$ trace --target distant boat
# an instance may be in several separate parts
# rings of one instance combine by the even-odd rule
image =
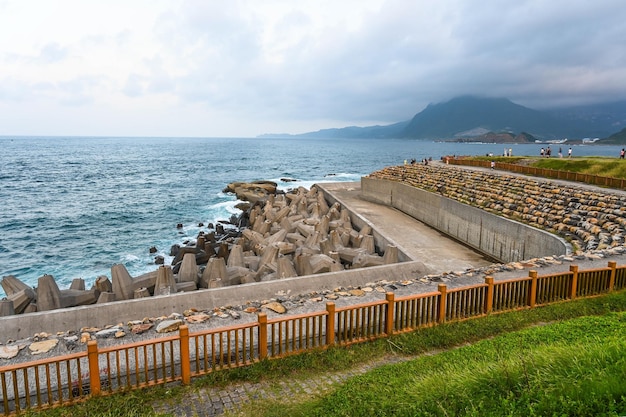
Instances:
[[[599,140],[601,138],[583,138],[582,141],[583,144],[588,144],[593,143]]]

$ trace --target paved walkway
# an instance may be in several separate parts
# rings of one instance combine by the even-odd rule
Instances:
[[[321,184],[320,186],[336,198],[352,212],[357,214],[369,221],[374,229],[391,241],[410,258],[422,262],[430,272],[436,274],[442,271],[458,271],[486,266],[493,262],[461,243],[448,237],[437,230],[402,212],[396,208],[366,200],[361,197],[361,182],[355,182],[339,183]]]
[[[300,402],[331,391],[335,387],[350,378],[367,372],[378,367],[410,360],[411,357],[395,355],[388,355],[378,360],[373,361],[348,370],[335,372],[331,371],[313,378],[290,378],[286,380],[269,380],[256,383],[242,382],[220,388],[208,387],[199,389],[184,396],[175,402],[166,401],[158,402],[152,406],[156,412],[170,413],[177,416],[196,417],[207,417],[220,416],[227,412],[237,416],[245,405],[255,400],[279,400],[283,402]]]

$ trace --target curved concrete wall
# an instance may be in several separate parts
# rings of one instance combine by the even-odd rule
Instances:
[[[389,236],[385,236],[378,232],[373,224],[363,217],[347,203],[336,196],[325,187],[324,183],[316,184],[316,186],[320,191],[324,193],[324,197],[329,204],[331,205],[337,202],[348,210],[350,214],[350,220],[352,224],[357,230],[361,230],[364,226],[369,225],[372,229],[372,235],[374,238],[375,246],[378,251],[384,253],[389,245],[394,246],[398,249],[398,262],[409,262],[414,260],[404,252],[402,247],[396,242],[392,240]]]
[[[362,198],[392,206],[409,215],[487,255],[506,263],[539,257],[567,254],[571,252],[571,247],[564,239],[544,231],[485,211],[415,187],[392,181],[363,177],[361,181]]]

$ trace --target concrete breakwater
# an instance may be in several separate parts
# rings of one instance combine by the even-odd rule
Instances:
[[[6,299],[0,301],[0,316],[30,313],[94,304],[116,302],[204,289],[267,281],[396,263],[400,259],[395,246],[377,247],[371,227],[367,225],[357,228],[352,225],[350,213],[338,203],[328,204],[323,194],[314,186],[308,190],[301,187],[287,193],[276,193],[276,183],[263,181],[251,183],[230,183],[224,191],[235,193],[239,199],[249,202],[239,207],[244,211],[238,223],[245,226],[239,233],[229,235],[227,239],[216,241],[214,234],[200,234],[194,245],[181,248],[171,265],[160,265],[156,271],[133,278],[122,264],[112,265],[111,278],[104,276],[98,278],[91,289],[85,289],[85,280],[75,279],[69,289],[60,290],[51,274],[40,277],[36,288],[31,288],[13,276],[5,276],[0,282],[7,295]]]
[[[572,244],[574,251],[585,252],[596,250],[603,250],[624,246],[626,234],[626,194],[619,191],[555,181],[546,181],[520,175],[513,175],[491,171],[458,168],[448,165],[437,164],[428,166],[412,165],[388,167],[370,174],[369,178],[386,180],[407,185],[472,206],[508,219],[514,220],[559,236]]]

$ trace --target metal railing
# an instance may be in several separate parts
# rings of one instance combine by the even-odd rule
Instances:
[[[221,370],[247,366],[266,359],[275,359],[333,345],[345,346],[435,325],[443,322],[465,320],[492,314],[598,295],[626,287],[626,266],[618,266],[612,260],[607,267],[581,271],[573,264],[567,272],[539,276],[536,271],[530,271],[528,277],[495,282],[492,277],[487,276],[484,283],[450,290],[442,283],[435,292],[399,297],[389,291],[384,300],[338,308],[330,301],[324,311],[270,319],[261,312],[256,322],[191,333],[185,324],[176,335],[125,345],[99,348],[96,341],[88,341],[86,352],[0,367],[0,409],[5,417],[27,411],[72,404],[92,396],[104,395],[176,381],[189,385],[191,378]]]

